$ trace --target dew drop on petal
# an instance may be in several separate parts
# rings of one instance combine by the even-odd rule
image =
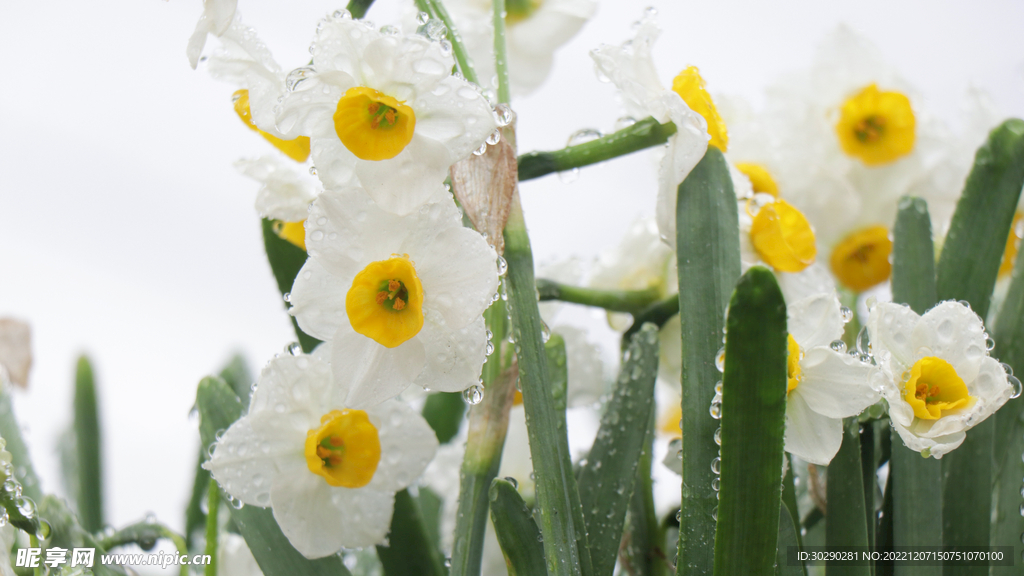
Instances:
[[[846,323],[850,322],[853,318],[853,311],[849,307],[843,306],[840,308],[840,312],[843,322]]]
[[[468,404],[473,405],[479,404],[483,400],[484,394],[484,388],[478,384],[473,384],[462,392],[464,401]]]
[[[841,340],[835,340],[830,343],[830,348],[834,351],[840,353],[844,353],[848,350],[845,342]]]

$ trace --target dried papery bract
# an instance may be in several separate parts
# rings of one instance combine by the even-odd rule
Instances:
[[[504,252],[504,240],[502,232],[508,219],[512,197],[517,185],[517,165],[514,147],[506,137],[506,130],[502,130],[500,139],[497,144],[487,145],[484,153],[479,155],[475,154],[451,166],[450,171],[453,192],[475,228],[492,244],[499,255]]]
[[[11,382],[23,388],[27,387],[29,372],[32,364],[31,341],[31,330],[28,324],[12,318],[0,318],[0,370],[6,370]]]

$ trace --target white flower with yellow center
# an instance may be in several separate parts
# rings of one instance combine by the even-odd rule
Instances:
[[[593,0],[506,0],[506,37],[509,78],[513,95],[527,95],[541,85],[550,73],[555,50],[570,40],[595,13],[597,5]],[[491,3],[486,0],[453,0],[446,3],[472,59],[479,78],[490,78],[494,76],[493,33]]]
[[[235,167],[244,175],[262,184],[256,196],[255,207],[260,216],[276,220],[275,230],[280,237],[305,250],[305,231],[304,222],[308,214],[309,205],[317,196],[319,183],[306,172],[300,171],[272,156],[265,156],[253,159],[243,159],[235,162]]]
[[[662,235],[671,246],[675,246],[675,208],[677,188],[703,156],[709,144],[725,150],[728,140],[724,125],[696,67],[691,66],[682,71],[674,80],[671,89],[665,89],[660,81],[651,56],[651,49],[660,32],[653,17],[647,14],[639,23],[635,38],[618,46],[604,45],[590,52],[599,72],[612,81],[621,92],[629,115],[638,118],[651,116],[661,123],[673,122],[678,130],[669,140],[668,149],[660,164],[659,172],[658,223]]]
[[[354,176],[382,208],[400,214],[407,214],[428,200],[438,184],[444,180],[450,166],[480,147],[497,126],[491,106],[474,86],[452,75],[453,59],[439,44],[421,36],[383,33],[345,15],[322,20],[311,48],[313,66],[291,71],[286,94],[277,111],[277,127],[289,137],[309,136],[318,176],[328,189],[347,184]]]
[[[921,317],[907,306],[890,303],[876,304],[871,311],[867,322],[872,348],[880,370],[874,378],[889,406],[890,421],[906,445],[925,456],[940,458],[963,443],[967,431],[994,413],[1011,397],[1014,391],[1006,372],[998,361],[988,356],[987,336],[981,319],[968,307],[952,300],[936,305]]]
[[[245,504],[273,508],[273,515],[291,544],[308,559],[331,555],[343,548],[356,548],[382,543],[389,529],[395,493],[415,482],[432,458],[438,445],[434,432],[418,413],[398,401],[389,401],[365,410],[354,409],[347,403],[348,387],[332,377],[332,369],[325,357],[325,345],[310,355],[286,355],[273,359],[262,372],[251,399],[248,413],[231,425],[216,444],[209,461],[204,465],[227,493]]]
[[[460,213],[439,182],[434,189],[436,200],[403,217],[389,212],[375,204],[360,187],[324,191],[313,204],[306,223],[306,245],[310,257],[296,278],[290,297],[292,312],[304,332],[332,344],[332,360],[337,381],[350,390],[349,406],[364,407],[395,397],[413,382],[431,390],[456,392],[477,383],[486,354],[486,331],[482,315],[494,298],[498,284],[495,252],[479,234],[462,226]]]
[[[843,336],[845,322],[842,316],[840,303],[834,293],[825,293],[803,299],[787,305],[788,339],[786,427],[785,436],[785,450],[809,462],[820,465],[827,465],[837,452],[842,442],[842,419],[860,414],[864,409],[877,402],[880,397],[870,386],[871,366],[831,346]]]

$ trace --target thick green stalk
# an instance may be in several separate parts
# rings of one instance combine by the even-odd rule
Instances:
[[[722,346],[725,332],[723,322],[727,303],[740,272],[738,220],[737,203],[729,170],[722,153],[716,148],[710,147],[704,157],[678,189],[677,212],[677,257],[679,277],[679,303],[682,337],[682,382],[683,458],[681,496],[682,506],[680,525],[677,572],[681,576],[693,576],[711,573],[716,553],[713,546],[716,524],[711,511],[719,504],[711,484],[715,478],[710,464],[719,454],[713,436],[718,424],[708,413],[714,393],[715,384],[722,376],[715,367],[716,354]],[[777,530],[777,518],[772,521]]]
[[[78,359],[76,370],[74,406],[74,426],[76,439],[78,470],[78,491],[76,500],[81,524],[88,531],[95,532],[103,528],[103,508],[101,438],[93,370],[88,359],[84,355]]]
[[[979,150],[950,225],[937,268],[937,300],[966,300],[980,317],[986,317],[1006,240],[1024,181],[1024,120],[1014,119],[1005,122],[990,133],[987,141]],[[942,458],[943,482],[943,543],[949,547],[990,545],[995,418],[989,418],[972,428],[961,446]],[[954,567],[946,566],[943,573],[951,575],[988,575],[988,566]]]
[[[828,505],[825,545],[834,549],[840,546],[856,546],[865,547],[869,544],[863,482],[859,427],[856,417],[844,422],[842,446],[828,465],[827,499]],[[871,567],[865,563],[864,565],[845,566],[829,562],[826,566],[825,576],[871,576]]]
[[[521,182],[549,174],[578,168],[611,159],[665,143],[677,130],[675,125],[670,122],[662,124],[652,117],[648,117],[616,132],[588,142],[549,152],[530,152],[519,157],[518,177]]]
[[[221,498],[218,482],[211,478],[208,483],[207,505],[208,507],[205,536],[206,541],[204,553],[211,557],[211,562],[205,566],[205,576],[217,576],[217,555],[219,532],[218,517]]]
[[[762,266],[754,266],[742,276],[731,298],[727,320],[728,336],[726,344],[721,413],[720,499],[717,509],[717,525],[714,537],[714,574],[726,575],[771,574],[776,561],[782,489],[781,485],[786,403],[787,321],[784,299],[772,272]],[[716,464],[700,462],[711,471]],[[679,562],[690,564],[692,559],[684,556]],[[684,473],[687,456],[684,447]]]
[[[448,29],[447,37],[451,43],[458,70],[467,81],[480,85],[479,84],[472,62],[451,17],[440,0],[415,0],[415,4],[420,11],[426,13],[432,18],[440,19]]]
[[[540,527],[544,542],[544,551],[549,576],[590,574],[590,570],[583,569],[590,565],[585,533],[575,525],[573,504],[579,500],[569,454],[563,414],[557,411],[550,393],[546,357],[542,339],[542,328],[535,291],[534,267],[531,248],[517,191],[513,197],[509,218],[504,231],[505,247],[504,256],[508,265],[509,306],[512,316],[512,330],[517,357],[536,485],[537,503],[540,510]]]
[[[495,338],[493,342],[497,349],[488,358],[483,369],[485,388],[483,401],[470,409],[465,457],[462,463],[459,501],[451,563],[451,576],[475,576],[480,574],[485,531],[489,505],[488,492],[499,468],[508,425],[509,413],[515,393],[516,372],[514,368],[500,374],[502,340]],[[485,312],[485,318],[492,331],[503,332],[506,310],[500,299]]]
[[[537,288],[540,301],[556,300],[601,308],[611,311],[638,314],[657,301],[660,293],[655,287],[644,290],[608,290],[587,288],[569,285],[546,279],[537,279]]]
[[[507,104],[511,101],[507,56],[507,50],[505,34],[505,21],[506,11],[505,0],[492,0],[493,37],[494,43],[495,67],[498,83],[497,90],[498,102]]]
[[[898,434],[891,434],[892,451],[890,469],[893,492],[893,543],[897,546],[933,546],[943,541],[942,524],[942,509],[934,504],[942,500],[942,467],[940,461],[922,457],[916,452],[906,447]],[[926,202],[919,198],[904,197],[900,201],[894,232],[892,288],[894,302],[908,304],[917,314],[923,314],[936,303],[935,262],[930,220]],[[942,566],[917,566],[906,563],[894,564],[895,574],[909,576],[937,576],[942,574]]]

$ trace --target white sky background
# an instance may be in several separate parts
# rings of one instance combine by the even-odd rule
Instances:
[[[202,8],[199,0],[130,0],[95,2],[5,0],[0,5],[0,219],[0,313],[32,322],[35,363],[28,392],[16,392],[16,408],[46,490],[63,493],[55,450],[58,434],[70,423],[73,365],[83,350],[94,360],[101,397],[108,521],[119,526],[151,513],[180,530],[198,442],[195,422],[187,418],[199,379],[219,369],[233,351],[243,351],[255,369],[295,338],[265,259],[253,203],[258,184],[239,175],[231,165],[237,158],[272,153],[269,146],[240,122],[230,106],[233,88],[189,67],[183,51]],[[603,1],[594,20],[558,54],[553,75],[539,92],[518,102],[520,151],[561,148],[571,132],[586,126],[608,131],[621,113],[611,86],[597,81],[587,52],[601,43],[619,43],[632,36],[631,24],[648,4],[658,7],[663,33],[654,54],[665,85],[687,64],[698,64],[712,92],[744,96],[759,105],[763,88],[783,72],[807,67],[817,42],[842,21],[873,39],[894,66],[924,95],[929,110],[956,126],[959,107],[969,83],[987,90],[1007,116],[1024,116],[1024,3],[1014,0],[962,3],[932,1],[782,2],[621,1]],[[575,255],[588,260],[614,244],[636,216],[653,215],[657,181],[649,153],[642,153],[584,170],[576,182],[566,185],[554,176],[523,184],[522,195],[535,253],[540,262]],[[343,5],[324,1],[239,0],[242,16],[257,29],[286,70],[306,63],[316,19]],[[368,17],[381,26],[406,5],[398,0],[379,0]],[[583,311],[569,316],[596,325],[593,315]]]

